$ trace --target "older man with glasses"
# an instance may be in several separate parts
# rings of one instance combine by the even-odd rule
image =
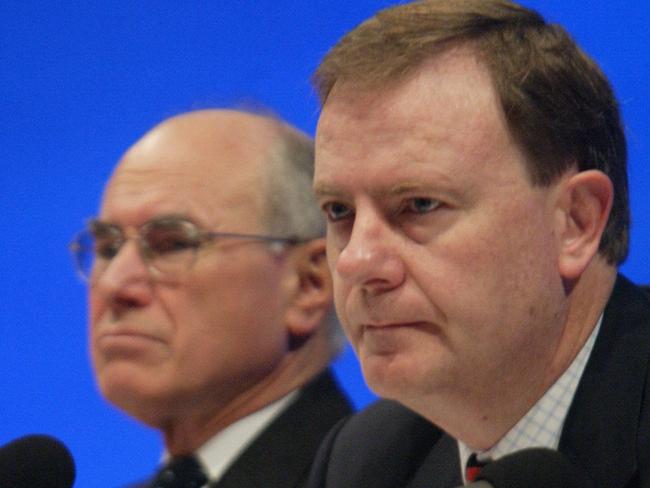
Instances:
[[[71,247],[80,275],[88,282],[90,307],[90,348],[98,385],[103,395],[118,408],[162,433],[165,446],[165,464],[154,479],[138,486],[291,487],[303,485],[316,448],[327,429],[352,409],[327,368],[340,349],[342,337],[332,316],[332,285],[325,258],[322,216],[311,194],[313,147],[311,139],[276,119],[236,111],[205,110],[174,117],[154,128],[125,153],[106,187],[99,214],[75,238]]]

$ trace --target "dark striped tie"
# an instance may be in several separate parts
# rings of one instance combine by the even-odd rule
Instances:
[[[158,474],[150,488],[199,488],[203,486],[207,483],[207,479],[200,465],[194,456],[174,457]]]

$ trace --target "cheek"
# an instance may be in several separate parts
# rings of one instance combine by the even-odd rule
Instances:
[[[541,288],[548,286],[553,267],[553,245],[552,232],[541,208],[526,211],[523,207],[514,211],[498,210],[473,216],[425,248],[411,254],[410,263],[411,274],[433,302],[440,306],[444,314],[452,320],[460,318],[481,323],[491,315],[507,315],[508,308],[523,308],[516,313],[521,314]]]
[[[333,273],[333,298],[336,315],[339,323],[346,337],[347,337],[354,349],[358,349],[359,342],[361,339],[361,329],[354,329],[348,317],[346,310],[349,306],[351,310],[355,306],[354,302],[354,296],[352,296],[355,292],[353,288],[348,285],[345,285],[346,281],[339,279]]]
[[[184,347],[189,350],[193,344],[195,348],[212,349],[222,355],[226,350],[235,355],[246,355],[248,351],[266,347],[275,348],[278,342],[285,338],[281,335],[282,311],[283,306],[279,282],[279,275],[267,266],[237,267],[237,270],[231,270],[226,266],[221,266],[219,272],[187,289],[187,293],[177,296],[174,308],[170,313],[178,329],[177,334],[187,343]]]
[[[96,323],[103,314],[106,309],[106,302],[97,292],[92,289],[90,289],[88,293],[88,297],[87,301],[89,317],[90,324]]]
[[[494,273],[495,277],[508,275],[513,272],[519,274],[535,267],[534,263],[544,261],[553,247],[552,231],[553,233],[552,220],[545,210],[545,205],[542,197],[532,191],[527,199],[512,199],[499,205],[495,205],[467,223],[460,238],[466,244],[458,247],[459,256],[463,256],[468,265],[484,272]]]
[[[334,276],[336,268],[336,264],[338,260],[340,253],[340,246],[336,243],[335,231],[329,226],[327,230],[326,245],[326,254],[328,266],[331,274]]]
[[[343,288],[343,280],[334,277],[333,282],[333,295],[336,314],[344,327],[347,327],[346,319],[345,306],[346,298],[347,294]]]
[[[339,247],[335,243],[331,233],[328,229],[327,242],[327,259],[328,265],[332,278],[334,303],[336,312],[340,322],[344,329],[347,329],[347,323],[345,309],[345,303],[349,294],[351,289],[349,285],[346,285],[346,280],[342,279],[337,273],[336,266],[340,253]]]
[[[95,345],[95,335],[97,331],[98,324],[107,308],[106,301],[96,293],[89,291],[88,304],[88,346],[91,358],[96,368],[100,359],[99,354],[96,350]]]

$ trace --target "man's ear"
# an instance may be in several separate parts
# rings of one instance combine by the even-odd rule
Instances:
[[[292,336],[297,339],[306,338],[314,334],[321,325],[332,305],[332,281],[327,262],[326,255],[325,238],[318,238],[298,247],[295,251],[294,271],[297,275],[296,286],[286,312],[286,321],[288,329]]]
[[[613,200],[613,186],[609,177],[599,170],[587,170],[570,175],[560,183],[558,206],[562,220],[560,228],[559,270],[562,277],[566,280],[574,280],[580,277],[587,267],[593,257],[597,254],[603,232],[609,216]]]

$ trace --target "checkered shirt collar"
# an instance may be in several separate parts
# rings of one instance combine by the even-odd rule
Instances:
[[[592,350],[603,319],[602,313],[595,328],[570,366],[526,414],[500,441],[487,451],[477,452],[477,458],[481,461],[498,459],[506,455],[526,448],[541,447],[557,449],[565,419]],[[475,451],[466,445],[462,441],[458,441],[462,475],[465,482],[465,467],[470,456]]]

